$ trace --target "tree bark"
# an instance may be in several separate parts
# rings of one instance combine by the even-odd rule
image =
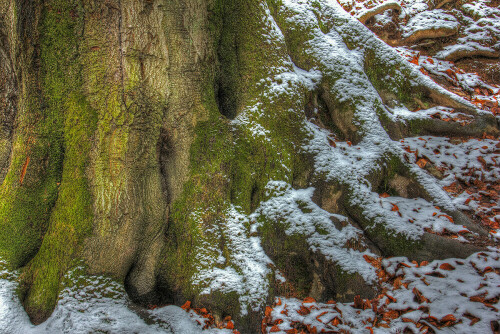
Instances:
[[[267,217],[260,208],[278,195],[269,189],[270,182],[283,181],[295,189],[316,188],[308,208],[348,216],[348,222],[332,220],[331,224],[355,226],[366,233],[354,244],[346,243],[345,249],[426,259],[469,254],[480,249],[427,233],[417,240],[406,240],[369,216],[359,199],[366,195],[360,184],[378,185],[400,174],[413,181],[411,191],[398,189],[402,197],[422,197],[432,203],[442,198],[422,183],[422,176],[398,156],[383,151],[368,175],[360,176],[359,180],[334,178],[315,172],[316,156],[300,149],[311,136],[306,120],[314,109],[321,115],[324,127],[356,145],[368,137],[377,126],[387,142],[406,136],[444,130],[437,122],[423,123],[418,127],[386,120],[384,104],[394,97],[411,108],[421,98],[429,105],[447,105],[473,115],[479,120],[469,127],[476,133],[499,134],[495,118],[478,115],[472,105],[422,79],[422,75],[392,53],[360,23],[344,15],[340,7],[321,0],[315,5],[290,6],[295,1],[227,0],[105,0],[5,0],[0,5],[0,255],[15,268],[22,268],[20,297],[33,323],[43,322],[54,310],[64,274],[72,267],[83,263],[88,274],[105,274],[124,284],[133,301],[146,304],[193,302],[208,307],[218,316],[232,315],[244,330],[252,332],[258,327],[265,304],[284,289],[275,276],[279,269],[299,296],[313,295],[321,300],[374,294],[378,286],[310,247],[305,236],[289,234],[283,224],[287,217]],[[258,238],[270,259],[260,276],[263,292],[232,289],[214,283],[210,276],[231,267],[244,283],[247,269],[244,248],[233,232],[238,228],[248,241]],[[331,34],[341,50],[363,49],[363,70],[342,72],[340,68],[355,68],[341,52],[326,62],[317,49],[317,36]],[[321,72],[313,88],[288,79],[282,74],[297,71]],[[445,210],[459,222],[481,234],[485,232],[450,205]],[[352,75],[359,90],[346,97],[341,83],[344,75]],[[376,126],[365,121],[367,106],[379,120]],[[316,22],[295,19],[307,11],[315,12]],[[462,126],[445,130],[461,136]],[[254,217],[258,222],[256,231],[250,229]],[[392,80],[382,81],[382,73],[391,75]]]

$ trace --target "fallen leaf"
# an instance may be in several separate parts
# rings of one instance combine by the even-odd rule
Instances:
[[[304,316],[310,313],[310,310],[302,305],[298,311],[296,312],[299,313],[299,314]]]
[[[275,332],[279,332],[281,331],[279,327],[276,325],[274,325],[270,330],[271,333]]]
[[[450,314],[449,314],[445,316],[441,319],[441,322],[447,322],[449,321],[456,322],[456,319],[454,315]]]
[[[310,297],[306,297],[303,301],[303,303],[315,303],[316,301],[314,298]]]
[[[443,217],[447,218],[452,224],[454,222],[453,218],[451,216],[444,214],[442,214],[437,217],[440,218],[438,217]]]
[[[456,268],[454,267],[448,263],[443,263],[438,267],[443,270],[449,270],[447,271],[453,270]]]
[[[362,309],[363,307],[363,299],[359,296],[361,295],[356,295],[354,298],[354,305],[353,307],[358,309]]]
[[[271,315],[273,309],[271,307],[267,306],[266,307],[265,312],[265,316],[268,317]]]
[[[184,310],[189,310],[191,307],[191,301],[187,301],[180,307]]]

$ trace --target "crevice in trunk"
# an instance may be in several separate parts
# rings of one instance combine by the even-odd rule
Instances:
[[[238,53],[238,44],[234,32],[230,30],[227,23],[224,18],[228,15],[232,15],[232,13],[224,13],[220,19],[221,28],[220,35],[216,52],[218,60],[214,91],[215,91],[215,97],[220,113],[229,119],[234,119],[237,115],[238,104],[239,96],[240,68]]]
[[[169,158],[171,155],[173,149],[172,145],[172,141],[166,128],[162,127],[160,131],[159,139],[157,145],[157,154],[159,161],[160,172],[161,178],[161,185],[163,194],[166,201],[165,205],[167,206],[171,201],[171,192],[169,186],[167,167],[169,163]]]

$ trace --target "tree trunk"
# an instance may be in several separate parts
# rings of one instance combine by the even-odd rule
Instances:
[[[393,143],[402,137],[444,131],[458,136],[499,133],[495,118],[477,114],[474,107],[426,79],[332,1],[216,0],[69,0],[5,0],[0,3],[0,254],[15,268],[22,268],[20,297],[34,324],[45,321],[55,307],[63,276],[70,268],[83,263],[88,274],[105,274],[123,283],[133,300],[140,303],[184,303],[187,299],[211,309],[218,316],[232,315],[250,333],[258,328],[264,306],[275,296],[291,289],[296,296],[346,300],[357,294],[373,295],[377,288],[374,272],[354,262],[366,254],[401,255],[416,259],[464,257],[479,249],[426,231],[407,236],[389,224],[398,220],[390,211],[370,214],[371,194],[382,184],[392,183],[395,194],[406,198],[420,197],[442,208],[455,222],[483,235],[484,231],[455,208],[444,191],[433,184],[430,176],[404,160]],[[475,121],[466,128],[434,120],[395,121],[387,117],[387,107],[394,99],[411,109],[421,100],[428,106],[445,105],[475,116]],[[349,170],[324,157],[330,147],[321,126],[353,145],[378,145],[377,154]],[[304,216],[314,229],[306,228]],[[288,280],[280,284],[280,274]]]

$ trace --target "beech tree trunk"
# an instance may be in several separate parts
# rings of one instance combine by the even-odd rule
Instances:
[[[387,183],[402,197],[421,197],[442,207],[457,222],[480,234],[482,229],[446,201],[443,192],[421,182],[425,178],[394,152],[381,151],[367,174],[351,178],[319,172],[317,154],[300,149],[311,136],[308,119],[355,145],[370,139],[376,127],[387,143],[411,135],[446,133],[462,136],[499,133],[495,118],[477,114],[473,106],[425,79],[333,1],[217,0],[5,0],[0,3],[0,252],[13,268],[22,268],[20,297],[34,324],[43,322],[54,310],[65,272],[83,262],[88,273],[107,275],[124,284],[133,301],[146,304],[183,303],[187,300],[210,309],[218,316],[233,315],[241,329],[252,332],[258,327],[264,307],[278,293],[349,301],[355,295],[372,296],[378,287],[355,270],[349,270],[333,257],[311,248],[306,235],[289,233],[286,216],[266,216],[262,206],[288,191],[315,187],[314,194],[301,210],[305,213],[318,209],[348,217],[348,221],[330,217],[339,230],[349,224],[364,232],[343,246],[353,251],[425,259],[466,256],[479,248],[425,232],[415,240],[393,232],[366,211],[363,184],[375,189]],[[433,120],[400,122],[384,117],[384,108],[395,100],[411,108],[423,102],[428,106],[445,105],[474,116],[475,121],[466,127]],[[249,261],[263,262],[244,251],[256,239],[270,260],[259,273],[260,287],[249,281]],[[320,35],[336,40],[328,47],[342,52],[323,58]],[[213,279],[229,268],[234,271],[237,283],[225,285]],[[299,72],[315,85],[307,86],[282,74]],[[362,60],[343,55],[349,50],[362,50]],[[316,22],[299,19],[305,12],[315,13]],[[279,271],[289,282],[283,285],[277,276]],[[284,188],[276,187],[276,181],[284,182]],[[342,86],[346,79],[352,86]]]

